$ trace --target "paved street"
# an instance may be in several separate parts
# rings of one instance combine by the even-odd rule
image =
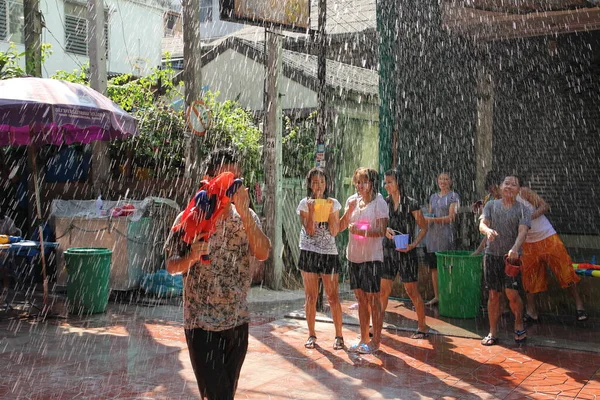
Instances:
[[[248,355],[243,368],[236,399],[480,399],[570,398],[591,399],[600,398],[600,357],[598,353],[538,346],[533,337],[530,345],[519,348],[506,338],[497,346],[487,348],[480,345],[475,333],[463,337],[435,334],[428,340],[411,340],[409,330],[387,328],[381,351],[374,355],[359,356],[332,350],[334,328],[322,314],[317,325],[318,346],[312,351],[302,347],[307,336],[306,322],[298,318],[286,318],[277,314],[289,314],[282,303],[272,298],[277,309],[269,309],[264,302],[254,309]],[[17,318],[15,310],[0,314],[0,399],[195,399],[199,398],[183,335],[181,308],[177,305],[111,304],[107,313],[86,317],[53,318],[42,324],[32,319]],[[352,300],[344,300],[343,307],[346,319],[344,335],[348,346],[357,338],[356,311],[351,309]],[[401,302],[391,300],[386,320],[401,319],[412,326],[414,313]],[[439,332],[449,323],[431,317],[430,325]],[[297,307],[297,298],[287,303]]]

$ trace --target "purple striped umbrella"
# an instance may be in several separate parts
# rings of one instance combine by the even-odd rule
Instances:
[[[109,141],[137,134],[135,119],[116,104],[90,87],[54,79],[26,77],[0,80],[0,145],[55,144],[89,143],[95,141]]]

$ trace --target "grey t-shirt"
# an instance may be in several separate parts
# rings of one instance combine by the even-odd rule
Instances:
[[[454,223],[447,224],[431,223],[428,228],[426,239],[427,247],[427,252],[431,253],[439,251],[452,250],[456,249],[456,233]],[[460,198],[457,193],[452,191],[442,196],[435,192],[430,198],[430,207],[435,217],[445,217],[449,215],[450,211],[450,207],[453,203],[457,203],[457,212],[460,202]]]
[[[507,254],[515,242],[518,235],[519,225],[525,225],[531,228],[531,211],[520,202],[516,202],[512,207],[507,209],[503,205],[502,200],[494,200],[486,203],[481,218],[489,221],[489,227],[499,233],[493,241],[488,241],[485,250],[485,254],[500,256]]]

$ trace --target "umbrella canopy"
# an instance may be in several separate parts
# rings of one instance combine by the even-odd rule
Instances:
[[[32,168],[37,217],[40,222],[42,218],[35,152],[36,145],[51,144],[57,145],[77,143],[89,143],[95,141],[106,141],[123,138],[137,133],[135,119],[116,104],[106,97],[93,89],[82,85],[59,80],[28,77],[0,80],[0,146],[13,145],[29,145],[30,161]],[[44,297],[44,314],[48,312],[48,281],[44,251],[42,226],[38,227],[41,251]]]
[[[56,145],[120,139],[137,133],[135,119],[116,104],[106,97],[93,89],[79,84],[53,79],[26,77],[0,80],[0,146],[36,144],[52,144]]]

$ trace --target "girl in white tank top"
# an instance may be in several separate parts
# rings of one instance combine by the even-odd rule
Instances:
[[[557,233],[556,232],[552,225],[545,215],[542,215],[536,218],[531,220],[531,227],[528,232],[526,239],[526,243],[531,243],[538,242]],[[529,208],[532,213],[536,211],[536,209],[530,202],[525,199],[519,194],[517,197],[517,200],[528,208]]]

